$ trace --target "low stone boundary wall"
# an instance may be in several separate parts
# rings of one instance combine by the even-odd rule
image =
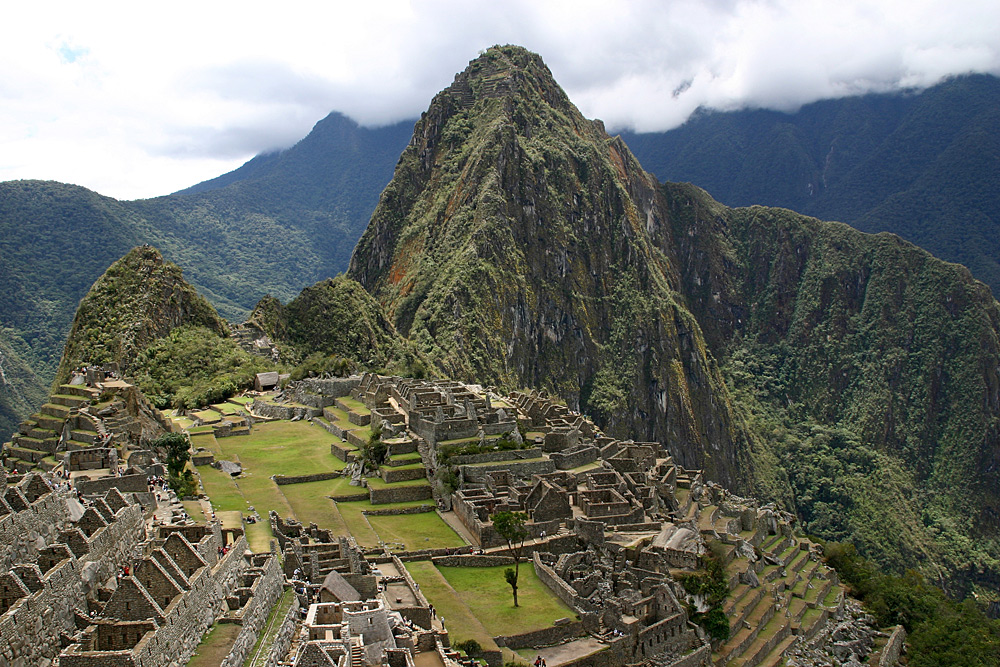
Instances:
[[[118,489],[121,493],[138,492],[145,492],[149,490],[147,477],[143,474],[134,474],[117,477],[106,477],[90,480],[85,480],[78,478],[74,482],[74,487],[84,495],[97,494],[104,494],[112,488]]]
[[[549,458],[540,460],[518,460],[494,463],[480,466],[468,465],[461,465],[459,469],[465,481],[473,483],[485,483],[487,473],[497,470],[509,470],[516,476],[529,476],[535,474],[547,474],[555,471],[555,465]]]
[[[500,646],[515,650],[531,647],[537,647],[555,645],[572,638],[580,637],[588,634],[580,621],[572,622],[515,635],[494,637],[494,641]]]
[[[356,494],[348,494],[329,496],[332,500],[338,502],[348,502],[369,500],[371,495],[367,492],[360,492]]]
[[[333,442],[335,443],[331,443],[331,453],[339,459],[345,462],[351,462],[352,459],[358,459],[357,449],[345,443]]]
[[[318,473],[310,475],[294,476],[274,475],[273,479],[277,486],[318,481],[330,480],[342,476],[342,471],[332,471],[330,472]]]
[[[476,454],[459,455],[451,457],[449,461],[449,465],[464,465],[480,463],[488,463],[501,462],[525,459],[534,459],[541,458],[542,454],[541,450],[537,448],[530,448],[526,449],[489,451]]]
[[[266,624],[267,619],[272,609],[280,598],[283,590],[284,578],[276,556],[272,556],[269,560],[253,597],[247,604],[239,621],[242,628],[228,654],[219,667],[241,667],[256,643]]]
[[[903,648],[906,637],[906,633],[903,627],[898,625],[893,630],[886,644],[883,648],[879,658],[878,667],[894,667],[898,664],[899,658]]]
[[[431,559],[436,566],[455,567],[485,567],[508,566],[514,565],[514,558],[510,556],[484,555],[479,555],[470,554],[466,555],[456,555],[439,557],[435,557]]]
[[[409,486],[390,488],[377,488],[369,487],[369,499],[372,504],[386,504],[400,502],[429,499],[433,497],[431,485],[421,486]]]
[[[270,403],[258,400],[255,400],[251,406],[252,411],[257,414],[272,419],[280,419],[289,420],[295,417],[302,419],[309,417],[317,417],[322,415],[322,410],[318,408],[302,406],[293,406]]]
[[[388,467],[381,467],[381,473],[382,479],[387,483],[391,483],[421,479],[426,477],[426,469],[421,465],[420,467],[408,468],[403,469]]]
[[[414,507],[373,510],[363,510],[363,514],[371,516],[400,515],[425,513],[435,511],[436,507],[430,504],[426,504]]]

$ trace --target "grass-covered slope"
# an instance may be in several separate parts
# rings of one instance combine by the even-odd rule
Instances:
[[[360,368],[420,375],[426,370],[426,362],[398,332],[386,316],[382,308],[360,284],[340,274],[306,288],[286,305],[270,296],[260,300],[247,322],[283,345],[284,353],[290,361],[301,362],[300,370],[308,372],[315,364],[322,367],[326,360],[340,359],[349,360]]]
[[[139,354],[154,341],[185,325],[201,326],[216,335],[226,335],[228,327],[212,306],[185,281],[178,266],[164,260],[159,251],[150,246],[141,246],[134,249],[109,267],[95,283],[81,302],[73,322],[56,377],[54,386],[67,381],[72,370],[84,364],[118,363],[124,373],[130,372]]]
[[[569,101],[539,57],[517,47],[493,47],[472,63],[432,104],[415,129],[414,136],[353,255],[349,274],[376,296],[398,329],[449,376],[480,382],[550,388],[597,417],[613,432],[666,441],[686,465],[707,468],[715,478],[740,486],[748,476],[745,435],[733,420],[722,379],[708,353],[698,325],[677,293],[679,278],[656,180],[644,173],[621,141],[609,138],[599,123],[587,121]]]

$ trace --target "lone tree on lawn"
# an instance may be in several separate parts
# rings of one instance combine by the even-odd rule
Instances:
[[[512,589],[514,606],[519,606],[517,597],[518,569],[524,542],[528,535],[525,525],[528,516],[523,512],[502,511],[492,515],[493,526],[496,532],[506,540],[510,552],[515,560],[515,567],[505,569],[505,579]]]

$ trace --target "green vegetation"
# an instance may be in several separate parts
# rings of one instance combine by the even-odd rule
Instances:
[[[971,599],[959,603],[949,599],[940,588],[927,583],[921,575],[911,570],[900,576],[881,574],[872,563],[860,557],[852,544],[831,542],[824,545],[827,563],[836,569],[841,578],[864,603],[880,627],[903,625],[909,635],[910,652],[908,664],[914,667],[932,667],[940,665],[959,667],[1000,666],[1000,621],[988,618]]]
[[[729,638],[730,630],[729,620],[724,611],[724,605],[730,591],[727,576],[719,552],[720,543],[709,543],[712,554],[702,557],[701,562],[703,569],[691,574],[679,574],[678,579],[688,593],[702,597],[709,608],[703,612],[699,612],[692,608],[688,610],[690,619],[703,627],[708,634],[715,640],[723,641]]]
[[[66,382],[72,370],[86,364],[118,363],[125,373],[130,373],[138,355],[157,339],[167,335],[175,328],[186,324],[204,327],[221,336],[228,335],[228,327],[211,305],[183,280],[180,267],[165,261],[157,249],[142,245],[134,249],[109,267],[82,299],[76,312],[53,387]]]
[[[532,568],[526,568],[521,575],[520,590],[521,606],[513,606],[510,601],[509,590],[502,578],[503,566],[489,568],[475,567],[438,567],[440,572],[486,629],[494,636],[518,634],[548,627],[559,618],[574,617],[574,612],[553,594],[537,576]]]
[[[504,572],[504,578],[511,588],[514,608],[518,606],[518,591],[519,565],[525,539],[529,536],[525,524],[529,517],[523,512],[502,511],[492,515],[493,528],[507,543],[509,551],[515,560],[514,568],[506,568]]]
[[[946,260],[963,264],[1000,295],[1000,190],[993,161],[1000,120],[996,111],[1000,94],[1000,78],[975,75],[952,78],[918,94],[900,92],[820,101],[806,105],[794,113],[760,110],[697,113],[682,127],[662,133],[622,133],[625,140],[646,169],[666,181],[695,183],[729,206],[767,205],[787,208],[822,219],[843,221],[867,232],[891,231]]]
[[[136,383],[154,405],[162,409],[168,407],[187,409],[203,407],[229,398],[239,391],[251,388],[257,373],[276,369],[261,357],[251,355],[238,346],[230,339],[219,336],[207,328],[198,326],[185,326],[172,330],[170,334],[155,341],[137,356],[133,373]]]
[[[168,473],[169,484],[179,497],[192,496],[195,492],[195,484],[192,472],[186,467],[191,458],[188,436],[177,432],[164,435],[152,442],[153,449],[167,452],[165,458]]]
[[[226,658],[242,628],[240,624],[228,623],[217,623],[212,625],[202,638],[193,655],[188,663],[188,667],[211,667],[219,665]]]
[[[469,438],[462,441],[454,441],[454,444],[448,444],[448,441],[441,443],[437,449],[437,459],[439,464],[448,465],[449,461],[455,457],[495,451],[503,451],[523,449],[534,447],[533,443],[519,442],[507,432],[499,438],[493,439],[487,439],[482,442],[477,438]]]

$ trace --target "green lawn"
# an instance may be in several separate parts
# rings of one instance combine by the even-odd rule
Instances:
[[[346,464],[330,452],[330,445],[334,437],[319,426],[303,422],[276,421],[256,424],[249,435],[220,439],[218,442],[224,459],[237,460],[247,469],[265,471],[268,476],[277,474],[290,476],[311,474],[342,469]]]
[[[304,524],[316,523],[318,527],[330,530],[339,535],[349,532],[336,505],[328,496],[362,491],[360,487],[350,487],[347,479],[342,477],[329,480],[278,486],[291,508],[296,518]]]
[[[431,548],[458,548],[466,544],[458,534],[434,511],[409,515],[368,515],[367,519],[374,530],[384,542],[403,543],[407,551]]]
[[[519,569],[518,597],[519,607],[513,607],[511,590],[504,577],[505,566],[485,568],[477,567],[440,567],[440,572],[488,632],[493,636],[517,634],[549,627],[557,619],[566,617],[575,618],[575,613],[552,593],[550,589],[541,582],[530,563],[522,562]]]
[[[219,665],[227,656],[243,626],[231,623],[216,623],[208,630],[197,647],[194,654],[188,663],[188,667],[211,667]]]
[[[339,400],[353,412],[360,415],[367,415],[371,414],[370,410],[360,401],[356,399],[348,397],[343,397]]]
[[[379,489],[383,488],[394,487],[425,486],[429,486],[429,483],[426,477],[414,480],[401,481],[388,484],[379,477],[367,477],[367,484],[371,487]]]
[[[439,617],[444,619],[452,644],[472,639],[476,640],[484,649],[496,651],[497,647],[490,634],[479,621],[457,592],[430,561],[415,561],[404,564],[419,586],[422,593],[435,608]]]

